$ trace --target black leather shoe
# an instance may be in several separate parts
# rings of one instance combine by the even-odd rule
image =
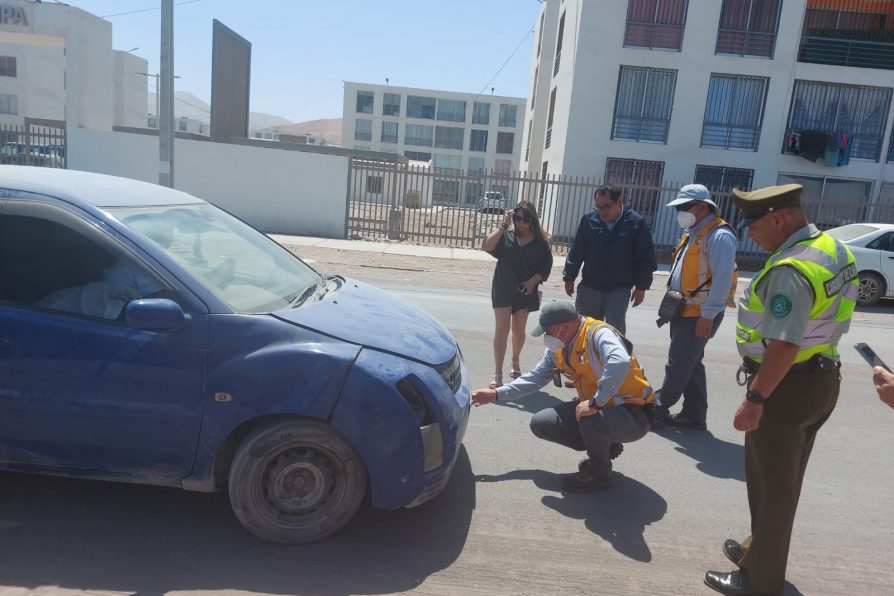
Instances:
[[[682,428],[691,428],[701,430],[705,430],[707,429],[705,421],[697,421],[689,418],[678,413],[670,416],[665,420],[665,424],[675,427]]]
[[[645,412],[651,429],[655,429],[661,427],[666,421],[669,416],[668,410],[659,404],[653,403],[646,406]]]
[[[586,471],[580,471],[564,478],[562,482],[562,487],[565,492],[573,492],[584,493],[606,488],[611,485],[611,475],[600,477],[596,476],[585,470]]]
[[[748,577],[748,572],[745,570],[736,570],[731,572],[722,572],[710,571],[706,573],[704,580],[706,585],[723,594],[737,596],[760,596],[765,593],[756,592],[751,589]]]
[[[739,542],[729,539],[724,542],[722,549],[725,556],[732,562],[738,566],[744,555],[744,552]]]
[[[610,445],[608,453],[610,459],[613,460],[615,459],[623,452],[624,448],[622,443],[613,442]],[[579,462],[578,469],[579,472],[583,472],[586,468],[589,458],[584,458]]]

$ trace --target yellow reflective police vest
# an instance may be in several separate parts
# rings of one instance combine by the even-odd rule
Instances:
[[[673,252],[673,257],[675,264],[677,256],[689,240],[689,245],[684,255],[681,270],[681,292],[686,300],[681,317],[692,317],[701,315],[701,307],[707,299],[711,283],[705,284],[711,274],[707,258],[706,242],[711,233],[718,228],[724,226],[735,232],[731,226],[721,218],[715,216],[713,220],[704,225],[691,240],[689,233],[684,233]],[[727,299],[727,306],[734,307],[734,299],[737,289],[738,275],[734,264],[731,287]],[[692,292],[701,287],[693,296]]]
[[[630,367],[626,376],[618,389],[618,393],[607,402],[606,406],[623,405],[621,404],[644,405],[653,401],[654,392],[645,377],[644,373],[632,351],[632,343],[610,325],[594,318],[585,318],[573,344],[568,348],[559,349],[554,352],[554,357],[557,368],[573,382],[578,394],[579,401],[587,401],[595,396],[599,386],[599,378],[594,371],[589,357],[588,342],[599,329],[606,327],[616,332],[621,339],[630,355]],[[600,361],[599,365],[604,368],[604,363]]]
[[[786,266],[795,268],[810,283],[814,298],[804,336],[794,363],[801,363],[818,354],[834,358],[838,358],[837,341],[849,328],[852,314],[855,308],[858,286],[858,271],[854,256],[845,245],[823,232],[818,236],[798,242],[781,252],[774,253],[767,261],[763,269],[752,281],[741,298],[736,333],[737,346],[741,356],[758,362],[762,361],[765,348],[764,337],[761,332],[765,309],[755,290],[772,269]]]

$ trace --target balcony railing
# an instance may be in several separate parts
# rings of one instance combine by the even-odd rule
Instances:
[[[718,34],[715,53],[722,54],[760,56],[773,58],[776,34],[760,32],[726,29],[719,29]]]
[[[653,49],[681,50],[684,28],[684,24],[670,24],[628,21],[626,25],[624,43],[625,47],[641,47]]]
[[[804,36],[801,41],[798,60],[802,62],[831,65],[849,66],[861,68],[872,68],[890,70],[894,70],[894,43],[888,43],[828,37]]]

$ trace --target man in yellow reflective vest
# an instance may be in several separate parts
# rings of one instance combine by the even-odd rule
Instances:
[[[622,444],[635,441],[647,435],[650,425],[645,406],[652,403],[654,393],[632,351],[633,345],[616,329],[599,319],[580,317],[570,302],[558,301],[544,304],[540,311],[539,324],[531,335],[543,336],[546,349],[539,363],[530,371],[508,384],[495,389],[484,388],[473,391],[472,401],[475,406],[521,398],[537,391],[553,379],[561,387],[561,374],[570,379],[578,394],[578,399],[539,411],[531,418],[531,430],[537,437],[587,453],[588,458],[580,462],[577,472],[563,479],[563,490],[571,492],[587,492],[607,487],[611,483],[612,459],[622,451]]]
[[[668,281],[668,289],[682,294],[685,303],[679,317],[670,321],[670,342],[664,380],[656,395],[655,422],[663,422],[674,427],[705,429],[708,406],[706,372],[702,361],[707,343],[715,334],[723,319],[725,306],[732,306],[737,284],[735,256],[737,243],[736,231],[719,216],[719,209],[705,186],[698,184],[689,184],[681,188],[676,198],[666,205],[676,209],[678,223],[684,232],[673,254],[673,262]],[[672,416],[669,411],[683,396],[682,410]]]
[[[722,552],[739,567],[731,573],[708,571],[704,582],[722,594],[779,594],[783,590],[791,533],[805,470],[816,435],[836,406],[840,385],[838,341],[848,331],[857,296],[857,266],[847,247],[810,224],[800,206],[802,187],[794,183],[747,192],[732,191],[735,203],[744,216],[740,226],[749,226],[749,237],[772,254],[741,297],[735,338],[748,380],[746,394],[734,415],[734,428],[745,432],[745,460],[748,498],[751,516],[751,534],[744,541],[726,540]]]

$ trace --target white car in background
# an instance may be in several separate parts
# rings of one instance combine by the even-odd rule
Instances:
[[[858,304],[862,306],[876,305],[882,297],[894,297],[894,224],[858,223],[843,226],[827,230],[827,233],[846,244],[854,254],[859,272],[859,283]]]

